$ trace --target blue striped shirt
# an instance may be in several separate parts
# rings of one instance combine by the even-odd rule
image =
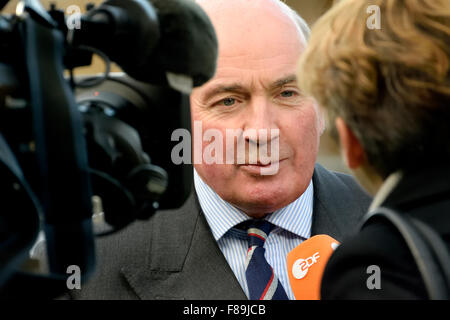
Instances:
[[[242,288],[249,297],[244,265],[248,246],[246,231],[234,228],[238,224],[251,218],[242,211],[225,201],[204,182],[194,169],[194,182],[200,205],[204,213],[213,235]],[[287,254],[302,242],[310,237],[313,206],[313,186],[312,179],[307,189],[297,200],[265,217],[270,222],[276,226],[269,235],[264,245],[266,250],[265,255],[266,259],[273,269],[279,280],[282,284],[288,296],[291,300],[295,299],[288,279],[286,260]]]

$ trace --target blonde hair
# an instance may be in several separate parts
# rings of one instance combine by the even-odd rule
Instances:
[[[450,143],[441,141],[450,138],[450,0],[343,0],[321,17],[313,27],[308,46],[300,59],[297,77],[299,85],[306,93],[314,96],[321,106],[327,110],[331,118],[341,116],[363,145],[370,162],[382,176],[405,166],[406,157],[424,158],[441,153],[450,159]],[[380,29],[369,28],[368,20],[374,13],[368,11],[369,5],[379,9]]]

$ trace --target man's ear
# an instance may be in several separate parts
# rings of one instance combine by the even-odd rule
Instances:
[[[365,163],[366,159],[365,153],[358,139],[342,118],[338,117],[335,120],[335,124],[339,138],[341,151],[345,162],[348,167],[353,170],[357,169]]]

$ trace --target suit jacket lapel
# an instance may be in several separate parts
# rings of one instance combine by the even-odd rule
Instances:
[[[358,224],[361,218],[367,211],[371,198],[360,189],[354,180],[347,175],[334,173],[326,170],[321,165],[317,164],[313,175],[314,197],[314,205],[311,232],[312,236],[319,234],[327,234],[339,241],[357,231]]]
[[[145,299],[247,299],[242,289],[214,239],[198,203],[197,197],[194,193],[180,210],[161,212],[153,222],[151,244],[147,249],[146,260],[131,264],[121,269],[122,273],[129,284],[140,298]]]

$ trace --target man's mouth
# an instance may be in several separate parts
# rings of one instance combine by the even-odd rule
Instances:
[[[251,166],[266,167],[270,166],[275,163],[278,163],[278,161],[276,162],[271,162],[267,164],[259,163],[261,162],[253,163],[247,163],[241,165],[247,166]]]
[[[238,166],[245,171],[252,174],[263,175],[273,175],[277,173],[279,169],[280,163],[286,159],[281,159],[277,161],[273,161],[266,164],[260,162],[239,164]]]

